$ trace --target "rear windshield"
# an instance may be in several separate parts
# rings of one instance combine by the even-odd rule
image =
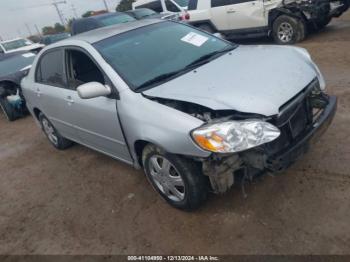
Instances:
[[[106,39],[94,44],[95,48],[99,51],[107,62],[120,74],[133,90],[141,88],[149,81],[157,77],[184,69],[193,62],[204,56],[233,46],[233,45],[214,36],[180,23],[167,21],[158,23],[143,27]]]
[[[103,17],[98,19],[104,26],[108,26],[111,25],[124,23],[132,21],[135,21],[135,19],[129,15],[125,14],[118,14],[118,15]]]
[[[35,54],[31,53],[26,53],[24,54],[16,55],[0,60],[0,77],[6,76],[18,72],[33,63],[35,56]]]

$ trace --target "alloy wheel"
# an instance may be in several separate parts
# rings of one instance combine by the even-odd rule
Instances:
[[[293,28],[291,24],[287,22],[284,22],[280,24],[277,31],[278,38],[284,43],[287,43],[291,41],[293,37],[294,32]]]

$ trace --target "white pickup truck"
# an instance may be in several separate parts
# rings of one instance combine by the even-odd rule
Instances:
[[[230,39],[241,38],[267,36],[272,36],[277,43],[282,44],[291,44],[303,40],[306,36],[308,30],[318,30],[324,27],[330,22],[333,17],[338,17],[349,8],[350,0],[250,0],[189,0],[187,13],[181,17],[190,23],[212,33],[219,32]]]

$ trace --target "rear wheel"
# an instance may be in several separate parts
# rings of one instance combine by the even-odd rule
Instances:
[[[199,163],[171,154],[165,152],[156,146],[148,144],[143,151],[142,159],[144,170],[148,179],[156,191],[171,205],[177,208],[185,210],[193,210],[199,207],[206,199],[208,190],[206,177],[201,173],[201,167]]]
[[[54,147],[60,150],[63,150],[72,146],[73,142],[63,137],[59,134],[55,128],[48,119],[43,113],[39,113],[39,120],[41,124],[42,128],[42,129],[50,142]]]
[[[284,45],[293,44],[297,42],[301,41],[305,38],[306,34],[306,27],[304,22],[299,19],[285,15],[281,15],[274,21],[273,26],[273,37],[276,43]]]

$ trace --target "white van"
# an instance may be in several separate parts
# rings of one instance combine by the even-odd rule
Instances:
[[[188,9],[187,8],[189,0],[138,0],[132,4],[133,9],[144,8],[152,9],[153,10],[159,13],[178,13]]]

